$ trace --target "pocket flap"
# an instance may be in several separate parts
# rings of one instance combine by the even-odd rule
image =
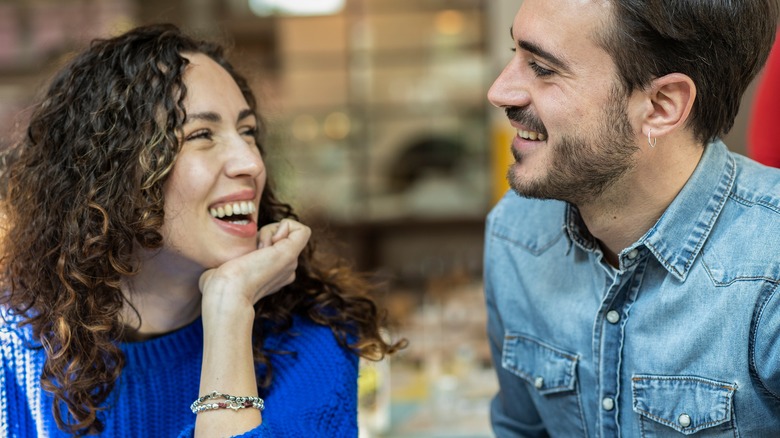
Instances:
[[[637,413],[686,435],[731,421],[732,415],[732,401],[737,385],[691,376],[660,376],[638,375],[632,378],[633,402],[633,410]]]
[[[502,357],[502,367],[525,380],[542,394],[548,394],[574,390],[576,382],[576,367],[578,359],[577,355],[561,350],[537,340],[517,333],[506,333]]]

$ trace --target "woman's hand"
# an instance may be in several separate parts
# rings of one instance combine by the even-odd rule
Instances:
[[[245,314],[260,299],[275,292],[294,281],[298,257],[308,241],[311,233],[309,227],[290,219],[285,219],[280,222],[263,226],[258,234],[258,249],[241,257],[231,260],[216,268],[207,270],[201,275],[199,285],[203,297],[202,310],[204,319],[211,317],[223,318]]]
[[[203,395],[213,391],[239,396],[258,396],[252,347],[252,328],[254,320],[254,304],[260,299],[275,292],[294,281],[298,257],[308,241],[311,232],[309,228],[293,220],[286,219],[263,227],[258,233],[258,249],[201,274],[199,284],[203,299],[201,305],[203,318],[204,340],[203,358],[199,393]],[[198,414],[195,431],[196,437],[230,436],[239,434],[257,427],[262,421],[262,414],[252,407],[234,412],[229,409],[214,410]]]

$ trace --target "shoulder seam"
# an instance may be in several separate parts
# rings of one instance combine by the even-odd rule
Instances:
[[[744,197],[739,195],[733,191],[729,194],[729,198],[737,202],[746,206],[758,206],[766,208],[774,212],[775,213],[780,214],[780,206],[761,200],[756,201],[748,199]]]

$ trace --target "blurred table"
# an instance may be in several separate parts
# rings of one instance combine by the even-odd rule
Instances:
[[[487,438],[493,436],[489,420],[489,403],[497,391],[497,380],[492,366],[486,330],[486,313],[481,279],[461,273],[453,273],[445,276],[428,278],[423,291],[393,289],[388,295],[390,312],[400,323],[392,332],[392,339],[408,339],[408,347],[382,362],[361,362],[361,438]]]

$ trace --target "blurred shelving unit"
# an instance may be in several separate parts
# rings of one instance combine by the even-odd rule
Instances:
[[[100,1],[42,1],[4,0],[0,5],[0,148],[10,144],[18,133],[16,126],[22,124],[27,116],[24,110],[29,102],[55,68],[66,60],[74,49],[81,48],[93,39],[127,28],[136,12],[136,6],[132,0]]]
[[[487,157],[485,122],[484,1],[450,1],[349,0],[342,13],[328,16],[284,18],[279,22],[280,66],[286,115],[288,158],[296,171],[292,191],[306,210],[338,222],[355,223],[425,217],[482,217],[487,208]]]

